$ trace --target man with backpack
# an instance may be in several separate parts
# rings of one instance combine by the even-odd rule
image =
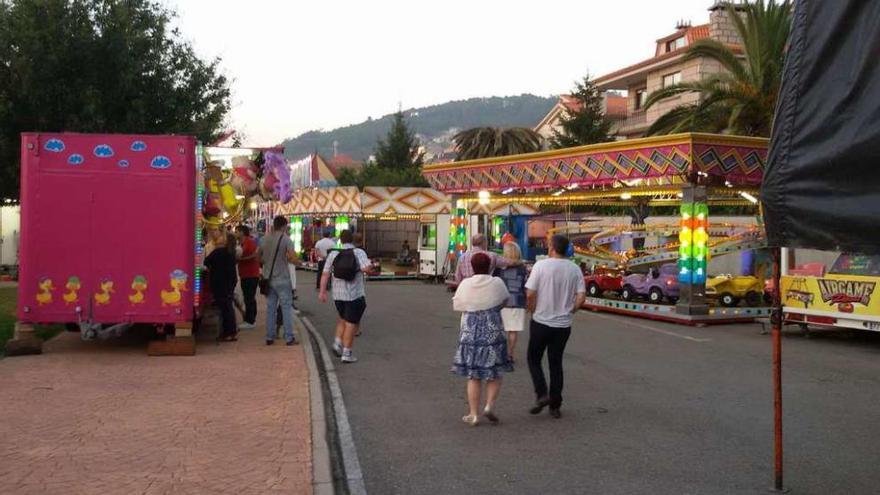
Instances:
[[[339,317],[337,321],[333,349],[336,355],[340,357],[343,363],[353,363],[358,360],[352,353],[353,342],[366,306],[364,283],[364,271],[370,268],[370,262],[365,252],[353,244],[353,233],[349,230],[343,230],[340,236],[341,248],[332,250],[328,255],[321,278],[319,298],[321,302],[328,302],[327,286],[332,275],[332,295]]]

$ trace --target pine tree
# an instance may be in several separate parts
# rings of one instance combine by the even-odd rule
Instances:
[[[391,128],[385,138],[378,140],[375,150],[376,165],[381,168],[405,171],[415,168],[420,169],[423,163],[424,155],[419,149],[419,143],[414,134],[408,127],[402,112],[398,111],[394,116]]]
[[[582,82],[575,82],[575,87],[571,95],[579,104],[579,108],[563,113],[560,118],[560,130],[554,129],[553,134],[549,141],[552,148],[557,149],[611,141],[610,134],[612,123],[606,116],[603,110],[603,97],[587,73]]]
[[[344,171],[337,179],[340,185],[364,187],[369,186],[418,187],[430,186],[421,174],[424,157],[424,153],[420,151],[419,143],[414,134],[407,126],[402,112],[398,111],[394,116],[391,128],[384,139],[379,139],[374,152],[376,162],[367,164],[357,172]]]

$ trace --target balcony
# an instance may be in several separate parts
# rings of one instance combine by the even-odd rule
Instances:
[[[615,129],[616,134],[627,134],[645,130],[648,126],[646,112],[644,111],[635,111],[625,118],[617,122]]]

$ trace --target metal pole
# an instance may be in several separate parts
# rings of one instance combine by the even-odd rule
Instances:
[[[772,248],[774,289],[773,294],[773,307],[771,315],[772,337],[773,378],[774,398],[774,491],[784,493],[783,482],[783,433],[782,410],[782,364],[781,341],[782,320],[781,275],[781,248]]]

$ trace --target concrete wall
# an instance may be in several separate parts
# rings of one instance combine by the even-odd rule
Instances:
[[[362,223],[365,239],[365,249],[369,256],[391,258],[396,257],[404,240],[408,240],[410,247],[414,251],[418,249],[418,242],[420,221],[416,220],[397,220],[393,221],[367,220]]]

